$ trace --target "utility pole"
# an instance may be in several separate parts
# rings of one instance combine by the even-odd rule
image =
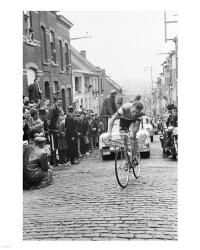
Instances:
[[[167,24],[178,23],[178,21],[176,20],[168,20],[167,22],[166,11],[164,11],[164,23],[165,37],[165,43],[168,41],[172,41],[175,39],[173,38],[167,38]],[[176,14],[175,16],[177,16]]]

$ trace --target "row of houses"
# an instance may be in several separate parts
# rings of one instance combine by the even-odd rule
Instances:
[[[66,113],[67,107],[75,103],[78,110],[81,105],[88,110],[92,110],[96,113],[99,114],[101,110],[103,99],[109,94],[111,89],[115,89],[120,96],[122,93],[122,89],[119,85],[106,75],[105,70],[93,65],[87,58],[86,51],[77,51],[70,43],[70,29],[74,26],[71,22],[63,16],[58,14],[56,11],[24,11],[23,14],[23,95],[28,96],[28,87],[33,83],[35,78],[40,78],[40,88],[42,92],[41,102],[42,104],[47,97],[53,103],[55,97],[59,97],[62,98],[63,108]]]
[[[145,104],[146,112],[149,116],[154,116],[166,113],[167,111],[167,107],[169,104],[173,104],[178,107],[178,37],[176,36],[173,40],[175,46],[174,50],[169,52],[168,55],[165,60],[161,65],[162,67],[162,71],[157,78],[155,88],[153,88],[151,95],[147,96],[145,100]]]

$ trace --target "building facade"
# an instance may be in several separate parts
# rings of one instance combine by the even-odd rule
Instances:
[[[162,67],[162,71],[157,78],[156,85],[152,92],[150,100],[146,103],[150,106],[145,109],[148,109],[148,113],[152,116],[162,114],[167,112],[167,107],[169,104],[173,104],[178,107],[178,38],[176,37],[172,40],[175,44],[175,50],[172,51],[168,53],[168,55],[165,60],[161,65]]]
[[[114,89],[120,94],[122,93],[122,88],[110,78],[106,75],[105,70],[95,66],[87,59],[86,55],[86,51],[79,52],[74,48],[72,46],[71,51],[72,71],[73,93],[73,98],[76,103],[76,107],[78,111],[82,105],[86,110],[92,110],[95,114],[100,114],[102,107],[104,98],[109,95],[111,90]]]
[[[75,48],[71,47],[72,73],[73,94],[73,98],[76,106],[77,111],[78,110],[82,107],[87,110],[91,110],[96,113],[99,114],[99,96],[100,88],[99,84],[102,80],[101,74],[101,70],[89,62],[86,57],[86,51],[84,51],[78,52]]]
[[[66,111],[66,107],[72,104],[72,81],[70,47],[70,29],[73,25],[71,22],[61,15],[57,15],[57,12],[53,11],[27,11],[23,13],[23,95],[28,96],[28,86],[33,83],[35,78],[40,78],[40,88],[42,92],[41,104],[47,97],[53,103],[55,97],[59,97],[62,98],[64,112]]]

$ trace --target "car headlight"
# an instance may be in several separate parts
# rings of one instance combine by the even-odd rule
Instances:
[[[147,137],[146,134],[141,134],[139,137],[139,138],[141,141],[145,141]]]
[[[104,144],[108,144],[109,140],[109,138],[105,137],[104,138],[103,136],[102,141]]]

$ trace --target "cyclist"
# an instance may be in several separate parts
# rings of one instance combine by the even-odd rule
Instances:
[[[114,122],[116,119],[120,119],[120,130],[130,130],[131,148],[132,149],[131,152],[132,156],[134,156],[138,147],[137,141],[136,138],[136,133],[138,132],[141,120],[141,117],[145,114],[142,112],[143,106],[143,104],[139,101],[135,101],[131,103],[126,103],[123,105],[121,107],[113,116],[110,120],[108,126],[108,138],[111,139],[112,135],[112,130]],[[130,158],[134,161],[138,160],[134,157],[135,158]]]

